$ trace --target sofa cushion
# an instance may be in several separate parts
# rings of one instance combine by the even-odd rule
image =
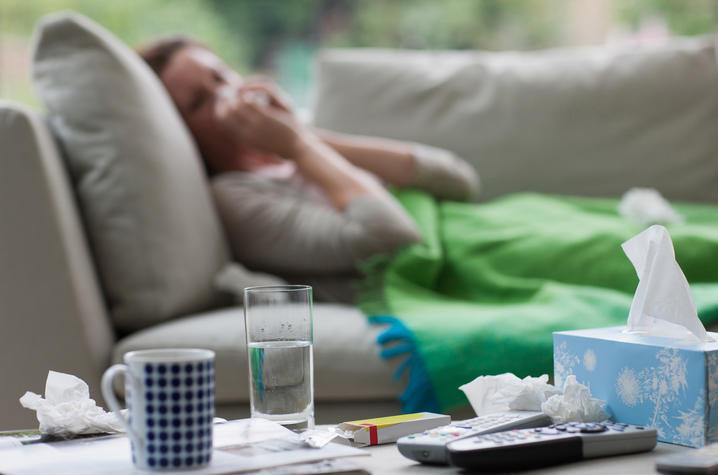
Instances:
[[[659,46],[624,46],[517,53],[457,52],[418,52],[383,50],[329,50],[320,55],[314,121],[317,126],[340,131],[419,141],[448,149],[473,162],[482,177],[482,200],[517,191],[530,191],[598,196],[618,196],[634,186],[654,187],[670,199],[718,202],[718,68],[714,38],[677,39]]]
[[[66,13],[46,17],[40,23],[36,32],[33,75],[39,96],[48,108],[50,125],[62,144],[84,216],[89,237],[114,322],[121,330],[132,330],[179,315],[206,309],[214,305],[218,297],[212,283],[213,276],[229,260],[227,247],[210,196],[198,153],[186,128],[160,81],[136,54],[102,27],[79,15]]]
[[[315,399],[325,401],[381,399],[396,399],[406,385],[406,380],[392,381],[392,375],[399,362],[380,359],[376,339],[383,327],[368,324],[366,317],[354,307],[335,304],[318,303],[313,306]],[[216,352],[216,399],[218,403],[248,402],[249,398],[247,351],[242,308],[231,308],[160,324],[136,333],[120,341],[114,348],[114,362],[121,362],[124,353],[134,350],[154,348],[189,347],[209,348]]]

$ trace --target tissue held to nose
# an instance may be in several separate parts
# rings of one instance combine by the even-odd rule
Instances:
[[[72,375],[53,371],[49,371],[45,389],[45,398],[35,393],[28,391],[20,398],[20,402],[24,407],[36,411],[38,420],[40,424],[39,429],[41,433],[61,437],[69,437],[74,435],[124,431],[119,421],[115,415],[97,406],[96,402],[90,398],[88,385],[81,379]]]

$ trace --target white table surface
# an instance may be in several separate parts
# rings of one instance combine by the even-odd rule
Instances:
[[[519,472],[525,474],[590,474],[594,475],[643,474],[655,474],[655,461],[658,457],[682,450],[693,450],[686,447],[663,443],[658,443],[654,451],[611,457],[599,458],[568,464],[553,466],[541,469]],[[398,451],[394,443],[366,448],[372,456],[366,457],[355,457],[350,459],[356,464],[376,475],[409,474],[443,474],[447,475],[463,473],[467,473],[458,468],[442,466],[420,464],[404,457]]]

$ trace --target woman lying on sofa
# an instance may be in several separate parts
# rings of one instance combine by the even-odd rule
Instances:
[[[187,41],[169,41],[145,49],[142,54],[160,76],[194,135],[212,178],[212,187],[237,259],[252,267],[282,275],[292,281],[313,283],[318,296],[347,302],[354,295],[349,291],[357,263],[372,255],[402,249],[390,259],[376,259],[361,269],[367,272],[355,301],[373,322],[393,324],[379,338],[381,344],[401,342],[384,350],[382,356],[410,355],[401,368],[410,371],[410,383],[402,399],[405,411],[443,410],[466,402],[456,387],[482,374],[537,375],[552,371],[553,331],[621,325],[626,322],[639,278],[620,245],[645,228],[617,214],[618,200],[529,194],[510,195],[482,204],[456,202],[475,194],[478,182],[471,167],[446,152],[413,144],[319,132],[299,123],[273,84],[259,80],[242,81],[206,48]],[[707,324],[718,321],[718,267],[710,264],[718,259],[718,217],[715,206],[679,203],[674,206],[684,222],[666,225],[675,245],[675,257],[690,284],[700,318]],[[376,179],[399,188],[390,195]],[[560,361],[565,369],[580,362]],[[662,259],[675,259],[667,250]]]
[[[268,79],[243,79],[208,48],[190,39],[173,37],[158,40],[140,49],[141,55],[161,79],[194,137],[211,178],[213,193],[236,259],[254,269],[277,274],[294,281],[310,281],[319,299],[349,302],[353,300],[350,282],[356,278],[356,263],[375,254],[389,253],[421,239],[416,224],[384,186],[424,189],[440,199],[465,200],[478,193],[478,179],[473,168],[447,151],[413,143],[332,133],[311,128],[298,120],[281,91]]]

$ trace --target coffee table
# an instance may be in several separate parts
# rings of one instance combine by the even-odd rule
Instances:
[[[655,474],[655,460],[661,456],[684,450],[693,450],[686,447],[659,442],[653,451],[612,457],[599,458],[568,464],[554,466],[541,469],[519,472],[526,474],[583,474],[587,475],[620,474]],[[406,458],[399,453],[395,443],[364,448],[371,455],[363,457],[353,457],[346,459],[375,475],[415,474],[441,474],[448,475],[464,473],[461,469],[446,466],[426,465],[418,463]],[[37,435],[28,435],[30,439]]]
[[[599,458],[568,464],[554,466],[541,469],[521,472],[527,474],[589,474],[594,475],[617,474],[655,474],[655,461],[658,457],[683,450],[691,450],[690,448],[666,443],[658,443],[654,451],[611,457]],[[376,475],[413,474],[443,474],[448,475],[466,473],[455,467],[424,465],[403,457],[398,451],[394,443],[366,448],[371,453],[371,457],[357,457],[350,459],[356,464]]]

